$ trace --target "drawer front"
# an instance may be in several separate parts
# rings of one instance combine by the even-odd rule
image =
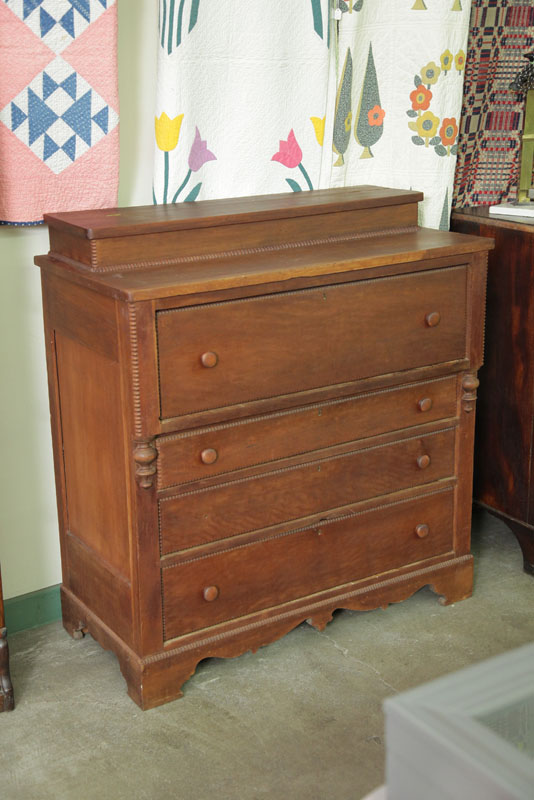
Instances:
[[[338,521],[293,533],[163,569],[163,588],[165,635],[167,639],[324,590],[452,551],[453,509],[453,490],[373,510]]]
[[[257,476],[159,500],[159,512],[161,552],[165,554],[263,528],[403,489],[452,476],[454,471],[454,442],[455,432],[452,428],[437,433],[405,439],[401,441],[274,471]]]
[[[165,418],[348,382],[367,377],[464,358],[466,345],[466,266],[298,291],[288,293],[158,312],[157,323],[161,414]]]
[[[194,431],[160,437],[157,442],[158,454],[158,487],[164,488],[300,454],[327,447],[441,419],[454,417],[456,413],[456,377],[449,377],[413,385],[369,393],[356,397],[333,401],[298,409]]]

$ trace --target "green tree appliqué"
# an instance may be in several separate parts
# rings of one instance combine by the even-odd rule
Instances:
[[[333,151],[339,156],[334,166],[342,166],[344,163],[344,155],[347,149],[349,143],[352,124],[352,103],[351,99],[353,66],[350,48],[348,48],[340,81],[337,91],[333,135]]]
[[[383,133],[383,120],[386,112],[381,108],[378,84],[371,43],[370,43],[366,70],[356,117],[354,132],[355,139],[364,149],[360,158],[369,158],[374,156],[370,148],[379,141]]]

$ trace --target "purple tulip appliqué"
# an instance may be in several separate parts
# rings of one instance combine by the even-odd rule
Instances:
[[[189,156],[188,164],[191,170],[197,172],[207,161],[216,160],[216,156],[212,152],[207,149],[207,140],[202,140],[197,126],[196,129],[195,137]]]
[[[196,172],[206,163],[213,160],[217,160],[216,156],[207,148],[207,141],[202,139],[197,126],[195,132],[195,137],[190,151],[188,160],[189,170],[184,180],[174,195],[172,202],[176,202],[179,195],[183,190],[188,182],[193,172]],[[195,200],[203,183],[199,182],[185,199],[185,202],[190,202]]]

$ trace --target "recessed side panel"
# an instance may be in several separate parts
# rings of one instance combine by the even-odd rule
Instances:
[[[126,474],[121,410],[120,367],[118,363],[68,337],[56,332],[56,347],[60,410],[67,505],[67,524],[69,533],[80,540],[108,565],[122,576],[130,580],[126,489],[128,478]]]

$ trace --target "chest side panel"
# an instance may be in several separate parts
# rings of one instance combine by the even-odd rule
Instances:
[[[63,560],[63,584],[90,607],[115,631],[128,641],[132,635],[131,588],[131,566],[128,521],[127,478],[122,390],[115,302],[110,299],[64,281],[52,278],[43,282],[49,356],[52,416]]]

